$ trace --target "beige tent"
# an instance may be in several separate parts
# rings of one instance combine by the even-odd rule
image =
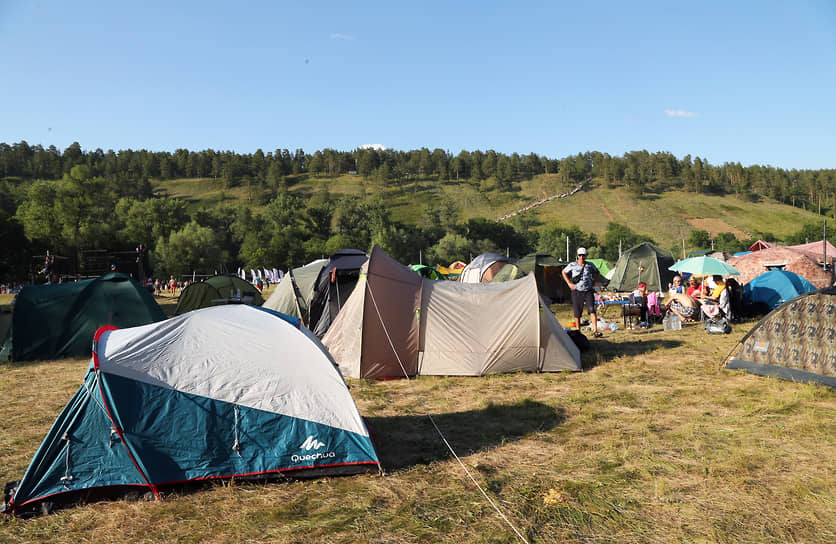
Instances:
[[[401,377],[405,372],[409,375],[480,375],[503,372],[581,370],[579,351],[549,310],[539,299],[535,278],[530,275],[515,281],[487,284],[467,284],[431,281],[422,278],[375,247],[356,288],[323,339],[344,375],[357,378]]]

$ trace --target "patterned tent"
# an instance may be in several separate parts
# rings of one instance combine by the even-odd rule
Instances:
[[[740,341],[741,347],[737,355],[728,359],[727,368],[745,370],[759,375],[770,376],[796,381],[822,383],[836,389],[836,288],[828,288],[806,294],[785,303],[766,316]]]
[[[788,248],[802,253],[814,259],[819,263],[824,262],[825,258],[829,265],[833,265],[836,254],[836,247],[828,241],[819,241],[811,243],[791,246],[787,246]]]
[[[806,279],[817,288],[823,288],[831,286],[833,282],[833,276],[831,272],[823,270],[812,258],[797,251],[783,247],[773,247],[730,259],[727,262],[742,273],[737,279],[742,284],[747,283],[764,272],[775,269],[781,269],[793,272]]]

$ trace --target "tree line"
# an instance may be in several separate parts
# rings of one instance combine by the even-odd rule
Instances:
[[[766,166],[712,165],[700,157],[678,159],[669,153],[630,152],[619,158],[595,151],[554,159],[533,154],[504,154],[493,151],[463,151],[456,155],[442,149],[401,151],[359,148],[349,152],[326,149],[309,154],[300,149],[246,154],[215,150],[162,152],[140,151],[85,151],[76,142],[63,151],[20,143],[0,145],[0,209],[0,280],[23,279],[32,271],[32,253],[49,249],[79,262],[82,249],[129,248],[146,242],[157,275],[217,271],[222,264],[229,269],[269,266],[288,268],[346,247],[367,249],[376,242],[402,262],[450,263],[490,250],[520,256],[534,250],[565,257],[567,236],[570,241],[570,254],[578,246],[592,247],[592,254],[615,261],[619,249],[647,239],[614,222],[600,238],[573,225],[538,227],[530,217],[518,216],[505,224],[482,218],[460,221],[461,212],[451,200],[425,208],[419,225],[394,221],[382,198],[333,197],[325,189],[304,200],[286,190],[296,175],[326,178],[352,172],[381,187],[425,180],[465,180],[488,185],[493,190],[512,190],[520,180],[541,174],[554,174],[567,187],[591,176],[608,185],[624,185],[637,195],[668,190],[737,194],[753,200],[764,196],[829,215],[834,211],[834,170],[784,170]],[[190,205],[180,200],[154,196],[150,179],[215,178],[224,188],[250,184],[258,188],[262,207],[242,207],[227,203]],[[715,249],[739,250],[744,242],[720,234],[715,241]],[[706,242],[692,232],[694,247]]]

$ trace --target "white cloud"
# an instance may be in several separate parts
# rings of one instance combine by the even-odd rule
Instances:
[[[691,118],[699,116],[697,113],[683,110],[679,109],[679,110],[666,109],[665,114],[670,117],[682,117]]]
[[[354,41],[355,37],[351,35],[339,33],[334,33],[330,35],[331,40],[335,40]]]
[[[371,149],[379,151],[383,151],[387,147],[382,144],[365,144],[358,147],[361,149]]]

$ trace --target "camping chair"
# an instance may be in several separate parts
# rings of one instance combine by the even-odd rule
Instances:
[[[703,322],[707,319],[712,319],[725,318],[730,321],[733,319],[733,315],[730,300],[730,293],[728,288],[725,288],[720,294],[718,301],[714,301],[704,300],[701,305],[700,315]]]

